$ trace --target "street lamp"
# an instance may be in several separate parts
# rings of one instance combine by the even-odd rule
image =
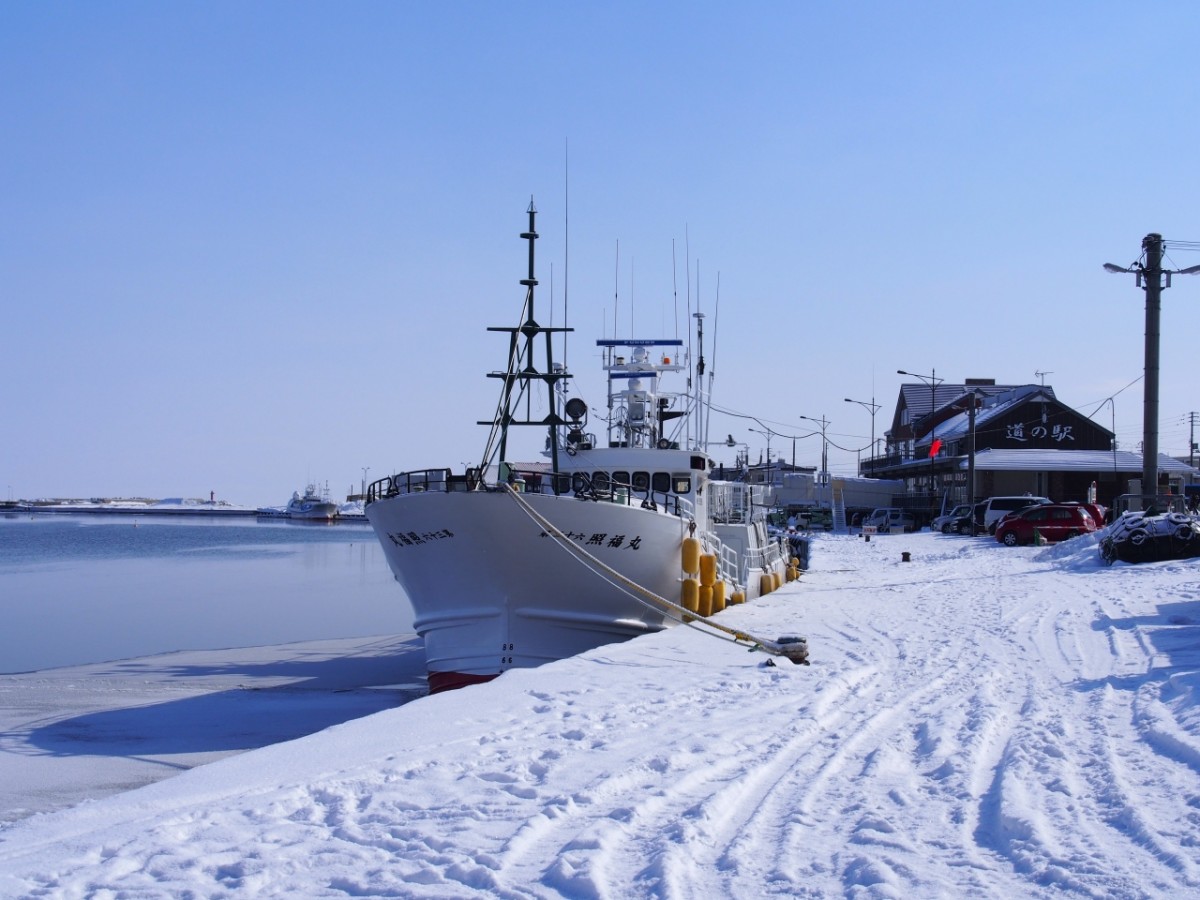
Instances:
[[[748,467],[749,463],[748,444],[736,441],[730,433],[725,443],[726,447],[735,448],[740,447],[745,454],[744,461],[745,466]],[[739,452],[735,459],[735,463],[740,470],[743,464],[742,457]]]
[[[930,483],[931,507],[936,493],[935,482],[935,454],[933,448],[936,437],[936,420],[934,414],[937,408],[936,399],[936,385],[943,383],[945,379],[936,378],[936,370],[932,368],[930,376],[926,376],[904,370],[897,370],[897,374],[905,375],[918,378],[929,385],[931,392],[931,408],[930,412],[931,426]],[[916,436],[914,433],[914,451]]]
[[[1142,494],[1158,495],[1158,472],[1159,350],[1162,275],[1166,276],[1165,287],[1170,288],[1172,274],[1200,274],[1200,265],[1174,270],[1162,269],[1163,240],[1160,234],[1152,233],[1143,238],[1142,245],[1145,262],[1136,262],[1127,268],[1108,263],[1102,264],[1105,271],[1112,273],[1131,273],[1136,275],[1136,286],[1142,288],[1146,295],[1144,369],[1144,402]]]
[[[875,414],[882,406],[875,403],[874,398],[869,402],[845,398],[845,402],[855,403],[866,408],[870,412],[871,418],[871,454],[870,477],[874,477]]]
[[[827,461],[828,457],[826,433],[826,428],[830,423],[823,415],[820,420],[799,414],[798,418],[814,422],[820,425],[822,441],[821,470],[818,477],[822,485],[827,484],[829,480],[828,465]],[[832,510],[832,501],[829,508]]]
[[[770,445],[773,432],[769,428],[759,429],[751,427],[750,426],[749,431],[765,435],[767,443],[766,459],[769,465],[771,462],[771,454]]]
[[[968,505],[973,509],[975,502],[975,470],[976,448],[976,412],[979,401],[979,394],[973,389],[966,396],[968,405],[966,409],[968,413],[969,433],[968,458]],[[964,407],[959,404],[955,404],[952,409],[963,409]]]

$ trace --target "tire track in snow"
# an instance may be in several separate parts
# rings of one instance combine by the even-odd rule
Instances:
[[[760,773],[778,759],[784,766],[807,745],[820,725],[810,718],[801,720],[791,735],[777,726],[780,721],[796,723],[796,699],[791,690],[791,680],[780,673],[774,677],[780,688],[768,703],[748,707],[738,701],[736,684],[714,687],[711,692],[682,691],[661,703],[667,709],[633,709],[634,715],[687,721],[692,727],[669,732],[656,754],[631,760],[623,773],[600,774],[567,806],[544,812],[524,823],[501,857],[508,882],[529,881],[533,873],[522,871],[525,861],[554,860],[537,875],[542,882],[565,892],[601,896],[641,895],[665,890],[674,879],[670,852],[681,829],[703,828],[703,805],[727,790],[745,791],[738,776],[752,757],[751,773]],[[838,701],[871,681],[875,675],[866,667],[849,673],[834,673],[820,691],[826,716],[837,716]],[[735,730],[741,737],[732,746],[724,746],[731,718],[740,723]]]
[[[1141,755],[1136,736],[1130,733],[1129,697],[1147,669],[1149,642],[1138,633],[1115,634],[1111,623],[1102,634],[1092,624],[1113,622],[1102,610],[1115,586],[1105,579],[1083,581],[1048,573],[1048,595],[1056,588],[1075,593],[1067,607],[1033,605],[1014,619],[1015,635],[1024,637],[1037,664],[1028,672],[1028,691],[1013,731],[993,769],[993,781],[981,798],[979,824],[975,833],[981,848],[1007,860],[1013,869],[1048,890],[1070,890],[1105,895],[1141,895],[1149,888],[1195,883],[1195,868],[1178,844],[1162,841],[1161,830],[1143,821],[1142,808],[1156,809],[1172,805],[1167,797],[1145,804],[1146,797],[1129,791],[1122,756]],[[1058,700],[1048,709],[1043,699],[1057,694],[1066,695],[1074,712],[1064,716]],[[1129,840],[1129,852],[1113,859],[1114,828],[1117,841]],[[1161,759],[1143,760],[1160,777],[1164,769]],[[1194,770],[1175,789],[1195,788]],[[1195,821],[1188,841],[1196,842]]]

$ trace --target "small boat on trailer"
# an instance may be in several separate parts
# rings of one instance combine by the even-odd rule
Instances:
[[[512,668],[530,667],[668,627],[695,611],[699,615],[770,592],[788,575],[787,543],[767,533],[767,487],[714,480],[703,432],[703,314],[696,313],[699,352],[694,393],[669,392],[665,381],[688,372],[684,342],[678,339],[606,339],[597,341],[608,386],[606,441],[588,431],[589,404],[566,394],[571,375],[553,359],[553,336],[574,329],[540,326],[534,315],[536,208],[529,206],[526,296],[519,326],[488,329],[509,334],[508,369],[489,375],[501,380],[501,397],[491,431],[481,465],[457,473],[441,468],[403,472],[375,481],[368,489],[365,510],[394,575],[414,608],[414,628],[424,638],[431,693],[486,681]],[[516,425],[546,428],[546,463],[519,465],[508,461],[508,430]],[[544,388],[549,414],[536,421],[530,418],[530,395]],[[543,343],[543,369],[534,360]]]

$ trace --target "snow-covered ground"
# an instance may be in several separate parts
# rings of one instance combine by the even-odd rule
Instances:
[[[928,534],[875,537],[820,536],[803,581],[720,616],[720,621],[763,637],[808,634],[814,664],[796,667],[690,628],[678,628],[532,670],[512,671],[491,684],[421,699],[305,737],[219,760],[138,789],[15,822],[0,832],[0,895],[72,897],[727,897],[800,896],[945,897],[1176,897],[1200,895],[1200,560],[1103,568],[1091,535],[1050,548],[1004,548],[994,541]],[[50,752],[65,767],[106,752],[65,736]],[[6,728],[6,753],[20,752],[20,729]],[[48,703],[57,679],[45,672]]]

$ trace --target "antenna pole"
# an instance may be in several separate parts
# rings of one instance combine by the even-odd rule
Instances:
[[[569,139],[564,139],[564,254],[563,291],[564,313],[563,325],[568,331],[564,333],[563,344],[563,368],[567,371],[568,357],[569,311],[568,297],[569,281]]]
[[[619,334],[619,239],[617,239],[615,248],[614,271],[614,331],[613,336],[615,340]]]
[[[674,313],[674,332],[673,337],[678,338],[678,308],[677,285],[676,260],[676,255],[675,240],[672,238],[672,269],[673,291]]]
[[[702,434],[705,430],[704,421],[703,423],[705,406],[703,395],[704,372],[705,366],[703,351],[703,324],[704,314],[699,311],[693,314],[697,322],[697,332],[698,354],[696,366],[696,392],[694,398],[695,407],[697,412],[697,426],[695,440],[698,445]],[[704,449],[702,446],[697,449]]]
[[[709,383],[707,395],[708,412],[705,419],[704,446],[707,450],[712,408],[711,403],[715,373],[717,349],[717,340],[719,325],[720,274],[718,271],[716,294],[714,308],[714,322],[712,344],[712,364],[709,371]]]

